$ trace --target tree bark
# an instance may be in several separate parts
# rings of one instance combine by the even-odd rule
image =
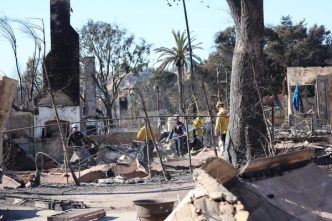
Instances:
[[[108,102],[107,98],[105,103],[104,103],[106,110],[106,115],[107,119],[106,123],[107,121],[107,126],[110,128],[114,127],[113,122],[113,115],[112,117],[113,113],[112,115],[113,111],[113,106],[111,102]]]
[[[262,51],[263,47],[262,43],[264,27],[263,10],[263,0],[227,0],[231,13],[235,23],[236,35],[236,41],[233,55],[230,94],[230,112],[229,133],[227,134],[226,147],[228,154],[226,158],[235,166],[247,156],[254,156],[258,154],[257,149],[263,150],[263,146],[266,142],[266,128],[263,119],[263,111],[260,102],[260,98],[257,83],[259,86],[259,80],[262,76],[263,72],[263,62]],[[246,146],[251,146],[251,154],[246,153]],[[246,143],[246,126],[248,129],[248,138]],[[251,159],[245,159],[248,161]]]
[[[183,94],[183,67],[179,66],[178,67],[178,85],[179,101],[179,114],[183,114],[184,113]]]
[[[112,114],[113,110],[112,112],[112,107],[113,105],[111,103],[106,101],[105,104],[106,111],[106,115],[108,119],[112,119],[113,118]]]

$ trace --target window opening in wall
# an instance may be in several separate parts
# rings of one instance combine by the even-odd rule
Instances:
[[[45,126],[44,133],[45,138],[58,137],[60,137],[60,133],[58,127],[57,122],[56,120],[53,120],[45,122]],[[60,120],[60,125],[61,123],[62,131],[65,133],[63,134],[68,134],[69,130],[69,122],[67,121]]]
[[[316,113],[317,108],[316,93],[315,84],[309,84],[305,85],[298,85],[299,92],[301,101],[299,107],[299,113],[304,114],[312,114]],[[291,88],[292,92],[291,95],[291,99],[293,99],[294,93],[294,91],[296,86],[292,86]],[[294,114],[296,111],[293,105],[292,106]]]

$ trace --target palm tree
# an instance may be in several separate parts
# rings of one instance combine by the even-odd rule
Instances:
[[[176,43],[176,47],[169,48],[163,47],[157,48],[153,51],[160,54],[159,59],[158,57],[157,63],[161,63],[158,68],[160,72],[165,68],[169,66],[177,67],[178,76],[177,80],[178,80],[179,104],[179,112],[182,113],[184,112],[183,103],[183,74],[185,70],[189,68],[190,62],[190,53],[189,44],[187,36],[184,32],[180,33],[180,31],[175,32],[173,29],[172,33]],[[201,58],[194,54],[192,54],[193,61],[194,65],[202,62]],[[197,49],[202,49],[198,46],[202,43],[192,44],[192,50]],[[192,43],[196,40],[192,37],[191,41]]]

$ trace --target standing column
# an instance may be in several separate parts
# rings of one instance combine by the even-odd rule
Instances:
[[[16,94],[17,88],[17,81],[13,79],[8,78],[4,76],[0,76],[0,128],[0,163],[2,166],[3,160],[3,131],[5,130],[7,121],[9,116],[14,98]]]
[[[85,57],[83,60],[84,65],[85,81],[84,95],[85,99],[84,107],[85,107],[84,115],[89,117],[90,116],[95,116],[96,110],[96,84],[94,79],[95,73],[95,58],[93,57]]]

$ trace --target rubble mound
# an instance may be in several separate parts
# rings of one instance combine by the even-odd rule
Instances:
[[[165,221],[175,221],[188,220],[188,216],[191,220],[196,221],[211,220],[234,221],[244,221],[248,219],[249,214],[244,208],[241,202],[229,191],[220,183],[215,179],[208,174],[205,170],[201,169],[195,169],[193,175],[193,177],[196,183],[196,187],[188,193],[186,197],[181,201],[177,207],[172,213]]]

